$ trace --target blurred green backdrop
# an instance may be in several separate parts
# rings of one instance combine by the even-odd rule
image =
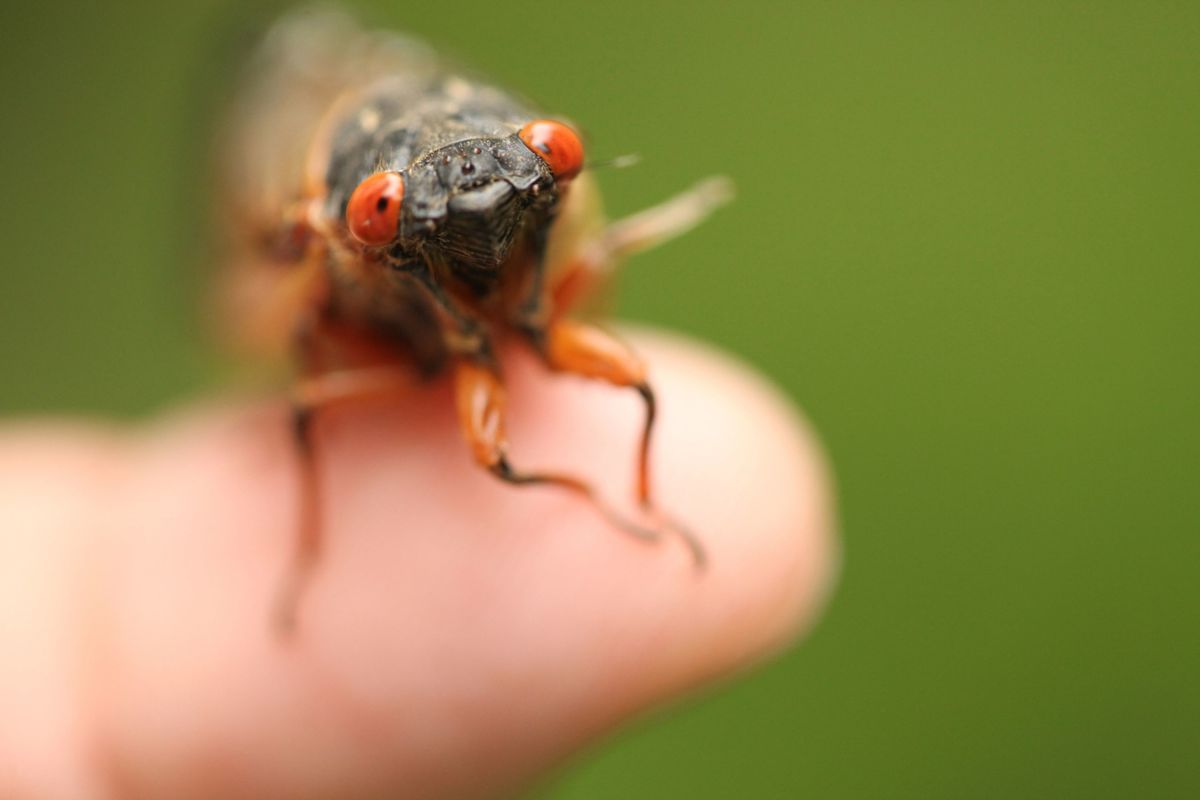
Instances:
[[[621,290],[622,314],[709,337],[760,366],[804,405],[825,437],[837,470],[846,546],[846,574],[828,615],[809,642],[744,682],[637,727],[583,758],[544,790],[546,797],[1097,798],[1200,797],[1200,549],[1198,316],[1200,239],[1200,4],[1192,2],[616,2],[542,4],[375,2],[375,19],[419,34],[586,126],[597,154],[641,153],[640,167],[601,176],[613,212],[632,212],[712,172],[733,175],[741,196],[700,231],[632,263]],[[203,201],[196,186],[215,89],[248,11],[225,0],[165,3],[4,4],[0,17],[4,123],[1,127],[0,411],[145,413],[210,384],[216,363],[196,330],[194,248]]]

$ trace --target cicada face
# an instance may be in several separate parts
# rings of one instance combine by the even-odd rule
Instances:
[[[394,261],[445,262],[475,274],[499,270],[524,232],[544,235],[559,200],[583,166],[583,148],[578,136],[566,123],[541,119],[503,92],[450,75],[437,75],[425,81],[386,79],[362,92],[335,115],[324,168],[316,181],[325,195],[324,212],[331,221],[340,221],[363,246],[384,248]]]
[[[533,153],[516,135],[503,138],[478,138],[457,142],[436,150],[400,174],[404,184],[404,208],[398,228],[398,239],[390,252],[399,260],[427,257],[446,261],[474,270],[495,271],[505,262],[520,232],[548,224],[562,189],[543,160]]]

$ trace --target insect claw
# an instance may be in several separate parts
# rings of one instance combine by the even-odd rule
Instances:
[[[502,480],[515,485],[555,485],[573,492],[583,497],[614,527],[636,538],[646,541],[657,541],[662,537],[659,529],[641,525],[629,519],[614,509],[600,497],[590,484],[572,476],[549,473],[526,473],[515,470],[504,455],[491,467],[491,471]]]
[[[642,510],[653,519],[660,533],[673,534],[680,538],[691,554],[692,566],[696,567],[696,572],[702,572],[708,568],[708,553],[700,539],[688,526],[648,504],[642,504]]]

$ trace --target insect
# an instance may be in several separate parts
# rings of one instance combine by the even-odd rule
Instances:
[[[276,621],[282,631],[292,629],[305,583],[320,551],[323,509],[313,423],[320,411],[347,400],[394,391],[418,376],[451,375],[459,423],[474,461],[501,480],[516,485],[552,485],[577,493],[624,532],[650,539],[674,530],[688,543],[698,564],[705,558],[697,539],[655,507],[648,465],[656,399],[642,361],[620,341],[577,314],[624,257],[691,228],[730,195],[726,181],[714,178],[657,207],[605,226],[581,136],[573,125],[535,110],[507,93],[450,69],[423,45],[396,35],[364,31],[335,11],[308,12],[286,18],[270,30],[228,119],[220,201],[229,251],[226,287],[239,340],[258,349],[293,353],[292,429],[303,485],[295,551],[276,606]],[[520,338],[553,370],[597,379],[640,394],[646,411],[636,454],[636,496],[647,524],[618,513],[581,476],[523,470],[505,438],[506,396],[496,342],[502,338]]]

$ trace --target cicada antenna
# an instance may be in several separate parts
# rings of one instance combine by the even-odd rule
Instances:
[[[616,168],[621,169],[633,166],[640,162],[640,154],[632,153],[601,160],[589,162],[584,167],[590,169]]]

